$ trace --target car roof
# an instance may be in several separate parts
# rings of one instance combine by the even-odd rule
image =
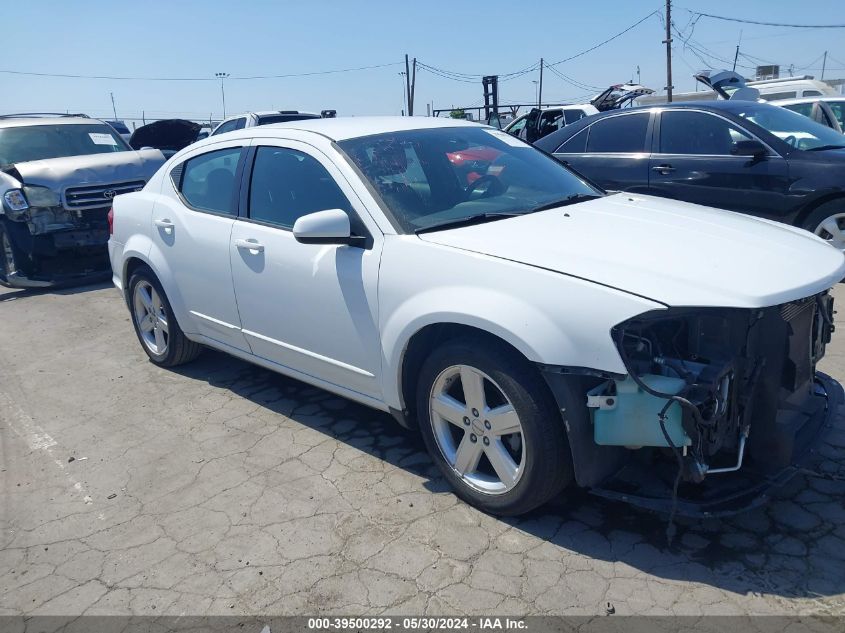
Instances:
[[[214,139],[242,137],[250,138],[257,135],[272,136],[274,131],[283,132],[286,128],[316,133],[335,141],[339,141],[378,134],[412,130],[457,127],[490,127],[485,125],[457,119],[429,117],[374,116],[372,117],[346,117],[309,119],[287,122],[277,123],[239,130],[215,136]]]
[[[611,110],[583,118],[552,133],[537,140],[534,145],[545,151],[553,151],[550,147],[556,148],[587,126],[599,120],[610,117],[640,112],[650,112],[655,110],[676,109],[692,109],[725,112],[736,115],[742,112],[750,105],[776,108],[780,107],[766,102],[721,99],[717,100],[676,102],[656,104],[650,104],[636,107]]]
[[[833,102],[841,102],[845,101],[845,96],[837,97],[826,95],[818,95],[816,96],[810,96],[797,98],[781,99],[768,101],[767,103],[778,105],[787,105],[809,103],[814,103],[818,101]]]
[[[103,124],[102,120],[83,117],[66,117],[12,117],[6,118],[0,117],[0,127],[20,127],[44,125],[56,125]]]

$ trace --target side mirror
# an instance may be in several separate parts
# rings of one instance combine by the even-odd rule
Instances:
[[[766,155],[767,151],[764,145],[760,142],[756,140],[742,140],[736,142],[731,152],[733,155],[740,156],[748,156],[758,158]]]
[[[349,217],[347,213],[340,209],[330,209],[309,214],[301,217],[296,220],[293,227],[293,235],[298,242],[306,244],[345,244],[359,246],[363,246],[366,238],[352,235]]]

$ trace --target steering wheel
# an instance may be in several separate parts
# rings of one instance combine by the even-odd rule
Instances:
[[[480,198],[483,198],[503,192],[504,187],[501,181],[495,176],[489,174],[481,176],[469,184],[465,189],[465,198],[468,200],[476,189],[485,184],[487,185]]]
[[[782,139],[785,141],[784,142],[788,143],[791,147],[796,148],[798,147],[797,139],[795,135],[790,135]]]

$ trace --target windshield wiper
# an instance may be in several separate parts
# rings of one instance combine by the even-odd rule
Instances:
[[[563,198],[534,207],[528,210],[526,213],[533,213],[560,207],[591,200],[598,198],[601,195],[595,194],[589,194],[580,193],[569,195]]]
[[[827,144],[829,145],[824,145],[807,149],[806,151],[820,151],[838,149],[845,149],[845,145],[831,144]]]
[[[460,218],[448,220],[424,227],[419,228],[415,230],[415,234],[465,226],[476,224],[524,215],[524,213],[506,212],[497,212],[495,213],[482,213]]]

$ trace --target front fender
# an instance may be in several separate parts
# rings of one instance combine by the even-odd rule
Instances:
[[[647,299],[581,279],[497,258],[437,245],[402,236],[385,242],[379,288],[379,317],[383,351],[382,389],[388,406],[401,410],[402,366],[405,352],[412,337],[426,326],[443,323],[465,325],[479,329],[506,341],[531,361],[544,364],[586,368],[613,373],[626,373],[610,334],[611,327],[637,314],[666,307]]]

